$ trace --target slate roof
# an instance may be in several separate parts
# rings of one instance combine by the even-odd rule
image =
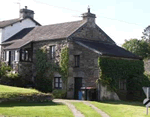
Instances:
[[[13,42],[11,41],[4,42],[3,44],[7,44],[7,43],[11,42],[14,43],[10,45],[5,48],[6,49],[14,49],[22,47],[24,44],[32,41],[41,41],[55,39],[61,39],[69,37],[72,33],[76,31],[78,28],[84,24],[86,23],[82,21],[84,20],[82,20],[80,21],[68,22],[64,23],[49,25],[43,26],[39,26],[32,29],[32,31],[31,31],[21,39],[18,41],[13,39]],[[19,37],[17,36],[22,35],[23,31],[21,31],[15,35],[13,36],[15,37]],[[30,29],[25,29],[28,30]],[[12,36],[11,38],[13,38]],[[10,38],[9,40],[11,40]]]
[[[13,25],[14,23],[21,22],[22,20],[24,20],[24,19],[16,18],[17,19],[5,20],[5,21],[0,21],[0,28],[3,28],[10,25]],[[28,18],[35,22],[35,23],[38,24],[39,26],[41,26],[41,24],[39,24],[37,21],[34,20],[33,18]],[[26,18],[25,19],[26,19]]]
[[[135,59],[139,59],[141,60],[142,58],[128,51],[123,48],[120,47],[115,44],[111,44],[98,41],[92,41],[80,39],[78,40],[74,40],[75,42],[76,43],[89,49],[99,54],[101,55],[99,56],[106,56],[117,57],[128,58]]]
[[[5,41],[3,42],[15,41],[13,40],[21,39],[25,36],[31,31],[35,28],[33,27],[29,28],[26,28],[22,30],[8,39]]]

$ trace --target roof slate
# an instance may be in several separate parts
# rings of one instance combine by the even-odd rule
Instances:
[[[18,18],[16,19],[14,19],[2,21],[0,23],[0,28],[2,28],[15,23],[21,20]]]
[[[13,39],[13,44],[10,45],[5,48],[6,49],[14,49],[22,47],[24,44],[32,41],[41,41],[55,39],[61,39],[69,37],[69,36],[81,26],[86,22],[80,21],[68,22],[64,23],[49,25],[43,26],[39,26],[32,29],[32,31],[30,31],[21,39],[19,41],[14,39],[13,37],[19,37],[17,36],[21,37],[18,35],[24,35],[22,34],[25,32],[21,31],[9,39],[11,42]],[[8,40],[7,42],[3,42],[3,44],[5,44],[9,42]],[[26,30],[30,30],[28,27]]]
[[[35,28],[33,27],[31,28],[26,28],[22,30],[8,39],[5,41],[3,42],[15,41],[13,40],[21,39],[25,36],[31,31]]]
[[[21,18],[11,19],[11,20],[0,21],[0,28],[3,28],[10,25],[13,25],[14,23],[20,22],[25,19],[20,19]],[[39,24],[37,21],[34,20],[34,19],[27,17],[36,23],[35,23],[38,24],[39,26],[41,26],[41,24]],[[26,18],[25,18],[26,19]]]
[[[127,58],[138,59],[142,59],[142,58],[126,50],[125,49],[118,46],[114,44],[104,43],[105,42],[95,41],[83,40],[79,39],[81,40],[74,40],[75,42],[76,43],[87,48],[88,48],[93,51],[101,55],[101,56],[105,56],[118,57]]]

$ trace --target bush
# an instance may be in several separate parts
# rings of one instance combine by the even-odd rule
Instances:
[[[54,89],[56,90],[53,90],[53,93],[52,91],[54,98],[66,98],[66,90],[60,89]]]
[[[38,76],[35,78],[35,88],[40,91],[47,93],[48,92],[52,92],[52,80],[50,78],[46,78],[45,76],[45,78]]]
[[[12,86],[25,87],[25,83],[26,85],[25,81],[18,73],[8,72],[6,75],[2,76],[0,80],[0,84]]]
[[[4,77],[7,73],[7,72],[11,71],[11,67],[7,65],[6,64],[6,63],[0,61],[0,79],[3,75]]]

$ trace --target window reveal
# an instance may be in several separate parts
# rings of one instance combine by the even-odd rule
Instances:
[[[23,49],[20,51],[20,55],[21,57],[20,56],[21,61],[32,61],[32,50],[30,49]]]
[[[80,55],[76,55],[74,56],[75,62],[75,67],[79,67],[80,65]]]
[[[50,55],[51,59],[55,58],[55,45],[51,46],[50,47]]]

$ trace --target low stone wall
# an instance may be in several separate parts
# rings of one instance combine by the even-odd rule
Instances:
[[[0,103],[5,102],[46,102],[54,100],[53,99],[53,95],[49,94],[32,94],[34,95],[20,96],[12,98],[0,98]]]

